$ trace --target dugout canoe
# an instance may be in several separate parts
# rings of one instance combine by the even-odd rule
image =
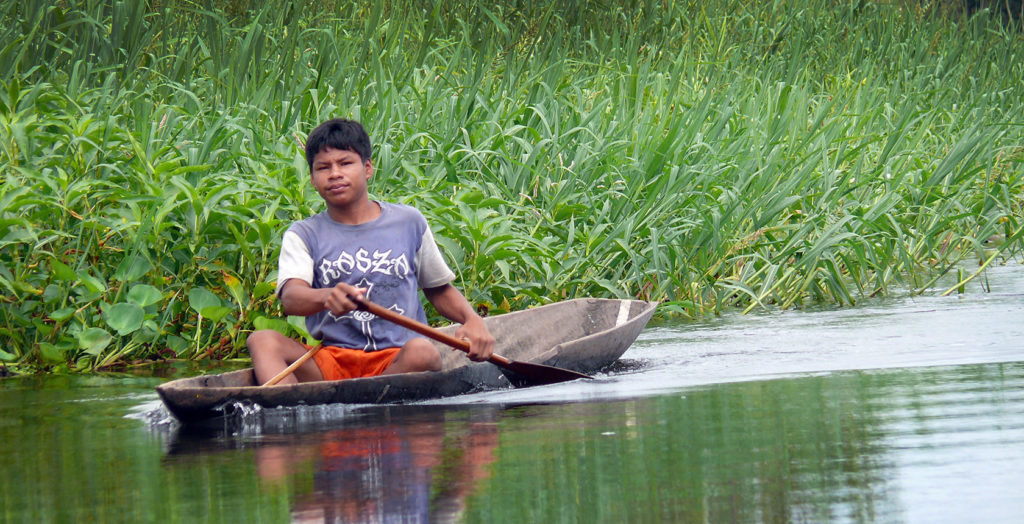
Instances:
[[[443,359],[443,369],[437,372],[421,372],[336,381],[328,381],[261,387],[257,385],[251,368],[227,373],[174,380],[157,386],[157,391],[169,411],[183,424],[196,424],[219,418],[238,403],[256,404],[267,408],[319,404],[396,404],[458,395],[477,391],[506,388],[522,384],[515,377],[488,363],[473,363],[463,353],[439,344]],[[634,300],[584,298],[565,301],[520,311],[484,318],[495,340],[495,352],[513,360],[548,365],[585,373],[597,372],[615,362],[635,340],[655,311],[657,303]],[[457,326],[449,326],[441,330],[452,334]]]

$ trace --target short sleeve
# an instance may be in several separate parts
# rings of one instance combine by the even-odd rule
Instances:
[[[455,279],[455,275],[448,266],[442,257],[429,226],[424,231],[419,249],[416,254],[416,266],[418,270],[418,283],[421,288],[427,289],[441,286],[449,283]]]
[[[278,265],[277,292],[279,296],[286,281],[294,278],[302,280],[311,285],[313,284],[313,262],[309,248],[301,238],[294,231],[287,231],[283,236]]]

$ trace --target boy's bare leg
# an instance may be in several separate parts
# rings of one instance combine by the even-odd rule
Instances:
[[[437,348],[425,338],[418,337],[409,340],[402,348],[395,358],[382,374],[391,374],[418,371],[439,371],[443,368],[440,354]]]
[[[306,347],[274,330],[258,330],[249,335],[246,342],[252,358],[256,382],[261,385],[265,383],[301,357],[308,351]],[[313,359],[309,359],[291,374],[280,381],[279,384],[288,384],[323,380],[323,375]]]

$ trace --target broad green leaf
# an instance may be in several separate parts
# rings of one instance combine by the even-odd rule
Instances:
[[[0,361],[10,362],[15,360],[18,358],[17,355],[7,352],[0,348]]]
[[[43,297],[44,303],[50,304],[59,301],[64,298],[64,290],[60,286],[53,284],[49,284],[43,291]]]
[[[77,272],[79,279],[89,292],[95,294],[100,294],[106,291],[107,288],[105,283],[99,279],[91,275],[84,271]]]
[[[105,320],[108,326],[117,331],[119,335],[124,336],[136,331],[141,327],[145,316],[143,308],[137,304],[131,303],[118,303],[104,310],[104,314]]]
[[[0,326],[0,337],[5,337],[8,345],[19,347],[23,347],[25,344],[24,330],[13,330]]]
[[[34,318],[32,321],[33,326],[36,328],[37,332],[45,337],[47,337],[52,334],[55,329],[53,325],[44,321],[40,318]]]
[[[31,284],[20,280],[13,281],[13,286],[18,290],[27,293],[35,295],[43,295],[43,291],[35,287]]]
[[[138,330],[133,333],[132,338],[134,341],[143,342],[154,342],[160,335],[160,328],[154,320],[150,319],[145,319]]]
[[[47,317],[51,319],[60,322],[66,320],[72,316],[77,309],[73,307],[65,307],[52,312]]]
[[[506,280],[509,279],[510,271],[511,271],[510,266],[506,260],[495,260],[494,264],[501,272],[503,276]]]
[[[298,333],[304,337],[309,339],[309,335],[306,326],[305,317],[299,316],[288,316],[286,320],[289,325]]]
[[[253,322],[254,327],[259,330],[272,329],[286,336],[290,336],[292,329],[288,322],[282,319],[275,319],[264,317],[257,317]]]
[[[149,261],[144,257],[140,255],[126,257],[121,262],[114,274],[114,278],[119,281],[126,282],[131,282],[137,280],[153,269]]]
[[[168,348],[172,350],[177,356],[181,356],[187,352],[190,347],[190,345],[186,339],[173,335],[166,336],[166,341]]]
[[[181,161],[177,159],[161,162],[154,167],[154,174],[160,174],[168,172],[174,172],[177,168],[181,166]]]
[[[100,354],[110,343],[113,339],[112,335],[104,329],[96,327],[92,327],[81,332],[78,336],[79,347],[89,354],[95,356]]]
[[[154,335],[159,334],[160,328],[158,324],[154,320],[150,319],[146,319],[143,323],[142,327],[143,329],[153,333]]]
[[[189,291],[189,304],[192,309],[198,313],[201,313],[204,308],[214,306],[221,306],[222,302],[220,298],[206,288],[204,287],[197,287]]]
[[[272,282],[258,282],[254,287],[253,294],[253,298],[257,300],[266,296],[274,292],[276,288],[276,283]]]
[[[11,229],[11,225],[20,225],[26,228],[31,227],[31,222],[22,218],[0,218],[0,238],[6,238]],[[21,187],[6,194],[5,197],[16,197],[21,194],[29,192],[29,188],[25,187]],[[4,202],[8,199],[4,198],[0,203],[3,208],[7,209],[14,208],[8,202]],[[7,206],[3,206],[3,204],[8,204]]]
[[[247,303],[243,286],[238,278],[225,272],[223,278],[224,282],[235,301],[243,308]]]
[[[127,295],[128,301],[144,307],[157,303],[162,299],[162,293],[156,288],[147,284],[135,284],[129,291]]]
[[[64,281],[73,281],[77,280],[77,276],[72,268],[57,259],[51,259],[51,268],[56,279]]]
[[[39,350],[40,354],[45,361],[55,363],[66,361],[64,352],[61,348],[51,343],[41,342],[39,345]]]
[[[209,306],[203,307],[200,313],[203,317],[217,323],[225,316],[231,312],[233,309],[225,306],[217,305],[215,306]]]

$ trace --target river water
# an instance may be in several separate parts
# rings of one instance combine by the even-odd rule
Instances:
[[[993,267],[961,296],[880,299],[854,307],[721,316],[704,321],[650,325],[615,368],[593,381],[476,394],[410,406],[268,410],[230,428],[199,433],[183,431],[167,418],[152,388],[165,379],[145,375],[0,379],[0,522],[824,522],[1024,522],[1024,266]]]

